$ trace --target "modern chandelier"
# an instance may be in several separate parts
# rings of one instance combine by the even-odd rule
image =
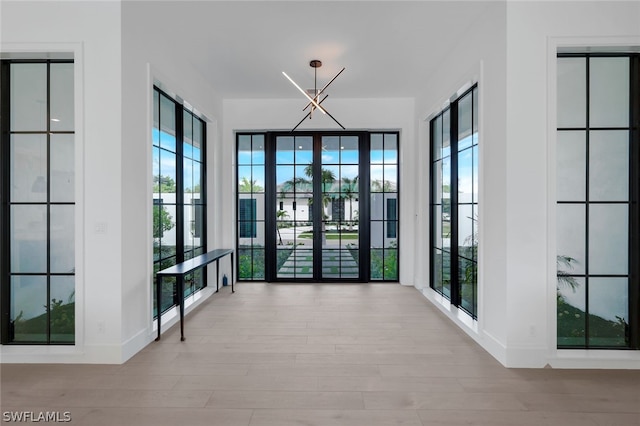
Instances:
[[[322,67],[322,61],[315,59],[310,61],[309,65],[314,69],[314,88],[307,91],[304,90],[297,84],[283,71],[282,74],[307,98],[309,102],[303,109],[305,112],[309,107],[309,111],[291,131],[295,131],[302,123],[307,118],[311,119],[313,111],[317,109],[322,113],[329,116],[334,121],[344,130],[346,128],[339,122],[324,108],[320,105],[329,96],[325,94],[320,100],[321,96],[327,88],[345,69],[344,66],[322,89],[318,90],[317,85],[317,68]]]

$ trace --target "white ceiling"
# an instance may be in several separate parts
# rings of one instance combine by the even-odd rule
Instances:
[[[347,67],[327,91],[331,98],[414,97],[441,61],[466,33],[476,19],[480,19],[490,3],[479,1],[298,1],[163,1],[123,2],[123,13],[127,14],[127,7],[148,9],[145,31],[153,31],[158,42],[180,54],[205,76],[217,93],[224,98],[294,98],[301,95],[282,75],[283,70],[304,88],[313,88],[313,69],[308,65],[311,59],[320,59],[324,64],[318,71],[318,87],[322,86],[342,68]]]

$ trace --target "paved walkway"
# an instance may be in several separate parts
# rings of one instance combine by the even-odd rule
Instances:
[[[357,278],[359,273],[357,264],[350,251],[346,249],[322,249],[322,278]],[[311,249],[305,249],[297,248],[291,252],[288,258],[279,270],[277,274],[278,278],[313,278],[313,254]]]

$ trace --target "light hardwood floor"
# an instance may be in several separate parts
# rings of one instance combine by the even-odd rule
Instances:
[[[390,284],[344,285],[238,284],[234,295],[225,287],[186,318],[186,342],[179,342],[179,328],[175,326],[124,365],[1,365],[1,404],[3,415],[7,411],[69,411],[74,425],[135,425],[304,426],[543,425],[640,425],[640,371],[572,370],[541,369],[537,370],[505,369],[455,326],[413,288]]]

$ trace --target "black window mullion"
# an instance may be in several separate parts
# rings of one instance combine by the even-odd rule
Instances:
[[[51,69],[49,62],[46,66],[47,71],[46,82],[47,87],[46,100],[46,114],[45,118],[46,122],[46,177],[46,229],[46,286],[47,300],[46,304],[47,332],[47,343],[51,343],[51,279],[50,275],[51,269],[51,181],[51,135],[50,131],[51,123],[50,119],[51,117]]]
[[[450,205],[451,227],[450,232],[450,277],[451,301],[455,306],[459,306],[461,302],[460,295],[459,268],[458,227],[458,152],[458,104],[456,100],[451,106],[450,111]]]
[[[589,229],[590,203],[589,191],[590,187],[589,177],[590,147],[590,60],[590,56],[586,55],[585,63],[586,77],[586,85],[585,89],[586,97],[585,137],[586,148],[585,149],[585,174],[586,172],[585,181],[586,186],[585,189],[585,260],[585,316],[584,320],[585,324],[585,347],[589,349],[589,338],[590,334],[589,313],[590,309],[589,298]]]
[[[264,194],[265,200],[264,205],[267,212],[276,212],[275,206],[277,195],[276,168],[276,136],[271,133],[264,135],[265,173],[265,190]],[[274,232],[267,231],[265,234],[264,255],[265,263],[265,280],[269,282],[277,280],[277,238]],[[274,230],[278,227],[275,214],[265,214],[265,230]]]
[[[640,55],[633,55],[630,59],[630,118],[629,122],[630,130],[630,138],[629,142],[630,151],[629,168],[630,172],[629,215],[629,248],[630,252],[629,259],[629,321],[630,327],[628,333],[630,348],[635,349],[640,349],[640,262],[631,260],[640,257],[640,134]]]
[[[2,114],[0,121],[0,162],[1,170],[0,177],[1,181],[0,194],[2,203],[1,208],[2,214],[0,220],[0,241],[0,271],[2,275],[0,277],[0,299],[2,316],[0,321],[1,327],[1,336],[0,343],[4,344],[9,343],[12,338],[9,334],[10,330],[10,277],[9,272],[10,268],[9,253],[9,238],[3,236],[10,235],[10,221],[9,194],[10,190],[9,179],[10,162],[9,151],[10,136],[9,134],[10,112],[11,114],[8,94],[10,89],[10,68],[8,63],[0,61],[0,110]]]

